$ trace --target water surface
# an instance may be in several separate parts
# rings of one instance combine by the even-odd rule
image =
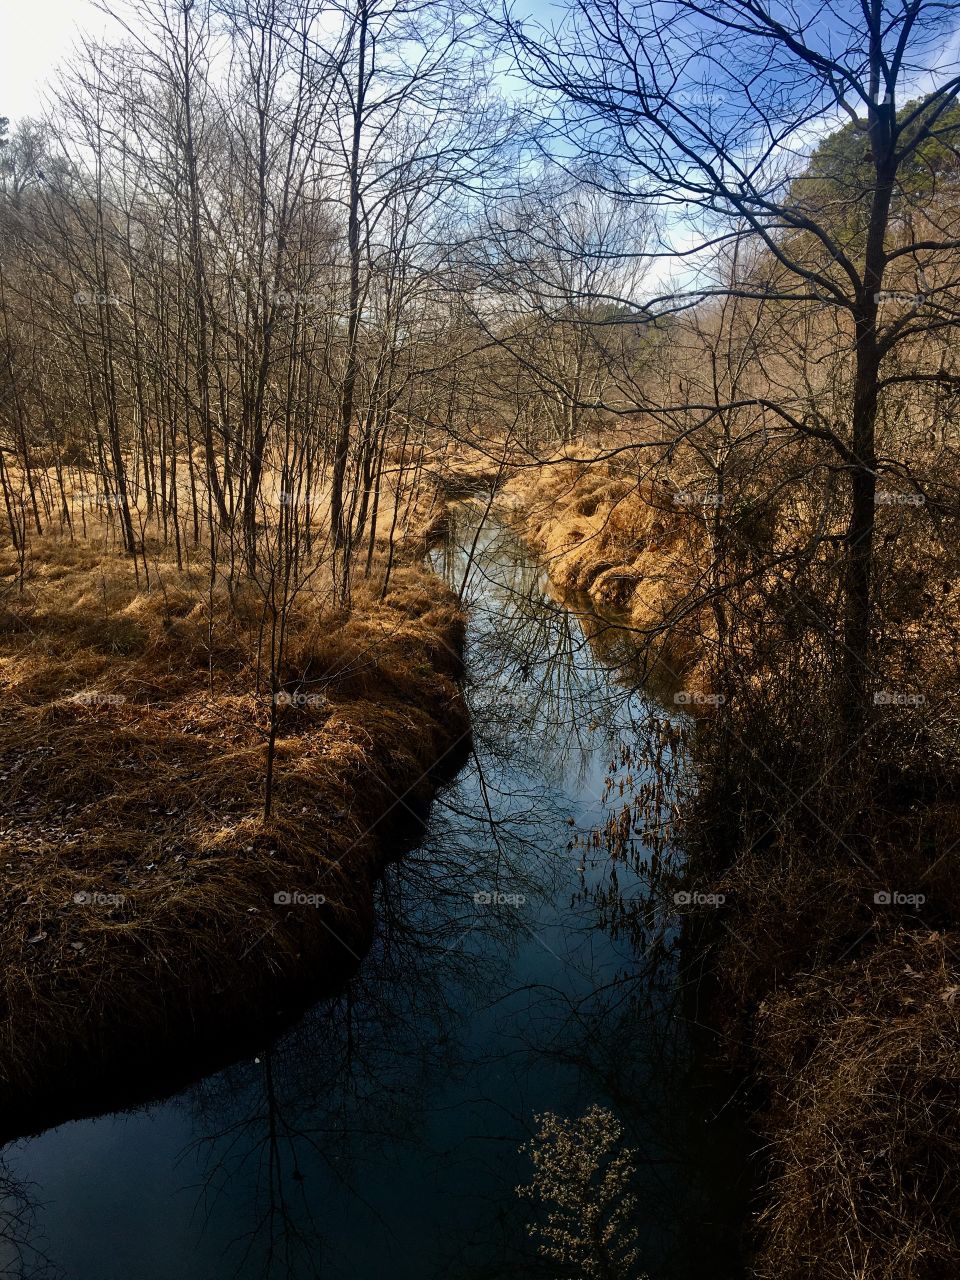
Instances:
[[[732,1247],[740,1207],[737,1117],[705,1066],[670,891],[669,868],[679,857],[669,826],[680,762],[673,758],[672,714],[598,657],[576,612],[552,599],[538,565],[477,501],[464,505],[434,563],[470,604],[467,691],[474,723],[475,753],[456,781],[439,796],[420,848],[389,867],[378,890],[377,940],[347,992],[310,1010],[298,1025],[255,1055],[159,1104],[64,1125],[5,1149],[9,1217],[2,1260],[10,1276],[47,1275],[68,1280],[221,1280],[277,1277],[358,1280],[555,1276],[558,1270],[538,1258],[526,1227],[533,1210],[514,1190],[531,1177],[527,1143],[543,1110],[574,1117],[596,1102],[616,1113],[637,1156],[637,1221],[646,1272],[661,1280],[738,1275]]]

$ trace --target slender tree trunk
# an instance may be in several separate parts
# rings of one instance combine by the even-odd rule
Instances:
[[[851,739],[860,736],[867,714],[867,695],[871,670],[872,585],[876,500],[876,440],[881,352],[877,337],[877,318],[886,260],[885,244],[896,174],[892,156],[893,105],[883,104],[870,124],[871,144],[876,161],[877,182],[873,194],[864,255],[863,283],[855,315],[856,352],[851,431],[854,460],[851,472],[851,507],[847,533],[847,555],[844,579],[845,610],[842,666],[845,728]]]
[[[353,114],[349,176],[348,223],[349,289],[346,364],[340,398],[338,430],[334,452],[331,482],[331,532],[335,548],[340,552],[344,563],[341,567],[344,595],[349,571],[349,540],[344,499],[344,487],[351,435],[357,372],[357,352],[360,312],[361,278],[360,195],[360,150],[364,118],[364,105],[367,75],[366,48],[369,14],[364,3],[358,15],[358,46],[356,87]]]

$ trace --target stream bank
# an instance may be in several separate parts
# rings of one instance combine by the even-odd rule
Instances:
[[[469,720],[459,687],[465,621],[454,595],[418,566],[399,566],[384,603],[368,590],[344,619],[305,593],[292,612],[276,715],[277,731],[272,812],[264,818],[264,750],[271,718],[269,689],[259,677],[256,643],[263,605],[254,592],[216,600],[216,626],[191,576],[159,564],[152,592],[139,591],[127,562],[101,548],[51,541],[33,552],[23,593],[10,597],[0,618],[4,713],[0,742],[0,772],[4,779],[0,853],[6,865],[0,949],[0,1133],[5,1138],[182,1084],[206,1065],[220,1065],[322,995],[337,992],[371,944],[374,886],[386,861],[418,838],[436,786],[456,772],[469,750]]]
[[[700,704],[692,753],[701,782],[684,805],[683,831],[689,857],[685,890],[706,904],[699,923],[705,1020],[720,1032],[723,1058],[745,1082],[765,1156],[751,1227],[750,1267],[757,1280],[805,1280],[813,1268],[826,1280],[939,1280],[960,1268],[960,1178],[958,1174],[960,1071],[960,885],[956,836],[960,797],[957,769],[956,666],[947,656],[952,619],[943,616],[926,646],[892,607],[886,666],[870,669],[878,688],[864,731],[849,741],[822,665],[821,579],[794,591],[777,581],[754,586],[777,538],[798,535],[736,514],[750,589],[729,606],[743,627],[742,644],[718,646],[717,612],[705,604],[712,566],[696,495],[681,490],[676,510],[625,470],[560,458],[512,483],[512,524],[540,553],[559,591],[581,589],[602,613],[614,602],[633,631],[641,667],[652,659],[673,672],[685,704]]]
[[[655,1280],[736,1279],[746,1179],[742,1125],[725,1087],[706,1067],[669,883],[683,856],[671,833],[682,769],[677,716],[598,657],[577,615],[552,599],[539,563],[495,519],[478,529],[483,502],[453,510],[446,542],[433,553],[433,564],[468,607],[464,689],[474,729],[473,751],[461,774],[438,794],[420,847],[386,866],[377,889],[372,949],[339,996],[320,1003],[284,1035],[263,1039],[254,1054],[161,1104],[62,1125],[4,1150],[8,1195],[33,1210],[36,1231],[22,1245],[45,1252],[70,1280],[215,1280],[267,1276],[345,1280],[537,1277],[545,1272],[528,1232],[529,1211],[513,1189],[531,1178],[527,1144],[543,1111],[574,1118],[595,1104],[615,1112],[636,1155],[636,1222],[644,1269]],[[646,815],[650,841],[623,834],[626,805]]]

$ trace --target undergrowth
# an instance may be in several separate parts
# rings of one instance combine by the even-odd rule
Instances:
[[[458,684],[464,620],[457,604],[437,580],[410,566],[395,567],[386,599],[379,603],[376,580],[358,588],[350,615],[332,613],[320,597],[303,592],[290,619],[279,721],[272,817],[262,818],[264,766],[271,700],[258,649],[263,604],[252,590],[215,593],[212,618],[205,583],[164,563],[150,592],[138,590],[127,561],[101,547],[49,540],[32,547],[21,591],[18,566],[9,556],[0,568],[0,689],[5,711],[0,727],[0,854],[6,870],[0,945],[0,1070],[9,1127],[55,1090],[66,1112],[94,1082],[183,1044],[217,1043],[304,996],[335,987],[368,946],[372,928],[372,885],[385,859],[424,813],[438,778],[461,758],[469,725]],[[275,902],[276,895],[301,893],[312,902]]]

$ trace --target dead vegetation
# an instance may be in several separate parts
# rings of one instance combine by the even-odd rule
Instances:
[[[960,986],[960,887],[956,833],[960,794],[955,748],[937,762],[929,743],[956,739],[956,718],[949,707],[903,710],[875,726],[863,746],[864,772],[845,778],[826,769],[823,757],[785,736],[775,745],[761,720],[725,713],[736,734],[722,744],[720,723],[701,726],[698,748],[705,787],[686,816],[693,877],[726,898],[715,920],[701,921],[716,980],[712,1017],[725,1036],[730,1063],[754,1082],[758,1124],[764,1136],[769,1180],[760,1195],[754,1270],[758,1277],[808,1277],[931,1280],[953,1274],[960,1251],[956,1170],[960,1053],[955,999]],[[900,758],[905,768],[891,772],[889,761]]]
[[[663,636],[676,675],[724,692],[720,713],[698,719],[691,746],[700,784],[684,816],[690,886],[724,904],[704,909],[691,927],[690,946],[708,947],[713,978],[712,1019],[722,1034],[730,1066],[750,1079],[770,1177],[758,1203],[753,1274],[795,1280],[815,1274],[831,1280],[936,1280],[954,1274],[960,1254],[957,1107],[960,1079],[957,1015],[960,972],[957,820],[960,809],[956,547],[923,531],[901,508],[881,508],[876,591],[884,628],[875,638],[873,711],[852,751],[831,693],[829,646],[837,624],[824,563],[811,558],[784,587],[760,578],[739,592],[725,588],[723,614],[707,605],[702,563],[710,556],[709,527],[663,501],[660,486],[606,463],[590,467],[561,457],[513,483],[516,525],[541,551],[559,589],[585,591],[599,610],[623,612],[642,646]],[[778,507],[769,528],[737,534],[739,563],[750,563],[750,543],[764,541],[765,555],[804,540],[804,511]],[[720,645],[717,619],[727,625]]]
[[[960,1250],[960,1112],[960,966],[957,934],[902,932],[861,960],[852,960],[812,974],[760,1009],[758,1043],[765,1076],[774,1086],[765,1126],[772,1139],[771,1199],[762,1219],[765,1245],[756,1270],[758,1276],[790,1280],[815,1274],[827,1280],[849,1280],[850,1276],[927,1280],[954,1275]]]
[[[351,614],[335,615],[315,593],[303,592],[291,613],[280,705],[272,818],[261,818],[270,691],[256,660],[263,606],[252,589],[208,598],[203,581],[158,562],[152,591],[138,591],[128,560],[90,544],[50,541],[33,544],[20,592],[17,564],[8,551],[0,571],[7,580],[0,622],[0,778],[3,782],[0,855],[5,866],[0,1064],[8,1126],[55,1084],[64,1114],[94,1080],[186,1043],[207,1044],[334,985],[364,952],[372,930],[371,889],[379,868],[427,807],[438,776],[458,761],[469,728],[458,685],[463,616],[439,583],[411,565],[394,569],[387,598],[379,603],[376,577],[358,587]],[[315,895],[315,902],[278,902],[275,895]]]
[[[612,462],[593,463],[559,454],[539,468],[522,471],[507,490],[516,505],[518,527],[543,557],[552,581],[562,591],[584,593],[599,610],[619,615],[640,634],[659,659],[679,676],[702,665],[705,628],[708,633],[712,622],[702,605],[688,613],[682,609],[696,584],[703,540],[691,507],[674,502],[675,489],[638,479],[638,469]]]

